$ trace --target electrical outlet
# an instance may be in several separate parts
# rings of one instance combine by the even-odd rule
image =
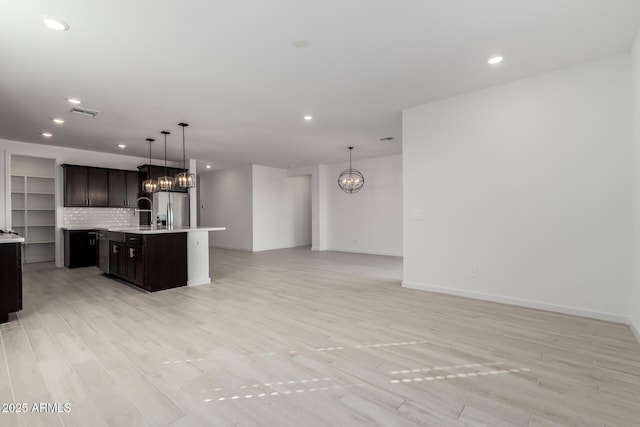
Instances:
[[[468,266],[469,272],[469,276],[472,277],[477,277],[477,266],[475,265],[470,265]]]

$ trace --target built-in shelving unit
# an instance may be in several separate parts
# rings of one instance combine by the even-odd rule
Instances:
[[[24,248],[24,263],[55,261],[55,255],[56,222],[55,187],[55,160],[13,155],[11,159],[11,220],[12,228],[19,234],[25,238]]]

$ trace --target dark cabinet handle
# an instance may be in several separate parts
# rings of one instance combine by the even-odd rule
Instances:
[[[130,258],[134,258],[135,256],[135,252],[134,248],[130,248],[129,250],[130,254]]]
[[[117,245],[113,245],[112,248],[114,249],[112,249],[114,254],[117,254],[118,252],[118,247]]]

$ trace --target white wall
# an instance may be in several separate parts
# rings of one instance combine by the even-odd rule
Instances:
[[[637,335],[640,340],[640,30],[636,37],[631,54],[632,62],[631,70],[632,80],[632,97],[633,155],[632,159],[633,165],[633,248],[632,256],[633,272],[632,291],[630,303],[631,305],[631,321]]]
[[[287,176],[292,177],[305,176],[309,176],[311,180],[311,207],[312,229],[312,245],[311,249],[314,251],[321,251],[326,250],[327,244],[327,228],[326,201],[327,185],[326,181],[327,173],[327,166],[323,165],[314,165],[310,166],[300,167],[287,170]]]
[[[311,244],[311,188],[310,177],[301,176],[288,178],[285,170],[257,165],[253,165],[253,251],[259,251],[309,245]]]
[[[404,286],[419,288],[624,321],[630,313],[631,249],[631,186],[630,59],[628,53],[617,56],[409,109],[403,112],[404,222]]]
[[[217,171],[200,176],[199,192],[200,196],[200,218],[201,226],[226,226],[226,231],[211,232],[209,238],[210,246],[215,247],[253,251],[252,186],[252,166],[247,166],[227,170]]]
[[[327,186],[326,198],[327,202],[326,212],[327,216],[327,249],[331,250],[395,256],[402,256],[402,155],[397,155],[361,160],[357,160],[357,151],[354,151],[353,167],[363,173],[365,180],[364,187],[357,193],[347,194],[340,190],[337,184],[338,175],[348,167],[348,162],[327,166],[326,182]]]
[[[285,178],[284,187],[284,192],[285,196],[283,201],[282,216],[282,223],[287,225],[282,231],[282,239],[284,247],[291,247],[308,246],[312,245],[312,205],[311,198],[312,194],[311,183],[311,176],[307,176],[291,177]]]

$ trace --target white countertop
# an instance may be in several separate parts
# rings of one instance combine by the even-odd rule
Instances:
[[[63,230],[109,230],[109,227],[105,226],[66,226],[60,228]],[[121,228],[123,227],[118,227]]]
[[[210,231],[222,231],[226,230],[226,227],[187,227],[177,226],[170,229],[151,229],[148,227],[126,228],[108,228],[109,231],[130,233],[135,234],[153,234],[176,233],[187,232]]]
[[[4,234],[0,234],[0,244],[7,243],[21,243],[25,241],[25,238],[15,234],[6,234],[2,233]]]
[[[99,226],[94,227],[86,226],[68,226],[66,227],[62,227],[62,230],[105,230],[115,232],[122,232],[136,234],[152,234],[175,233],[186,232],[209,231],[222,231],[226,230],[226,227],[184,227],[180,226],[169,229],[152,229],[147,226],[133,227],[109,226],[111,227]]]

